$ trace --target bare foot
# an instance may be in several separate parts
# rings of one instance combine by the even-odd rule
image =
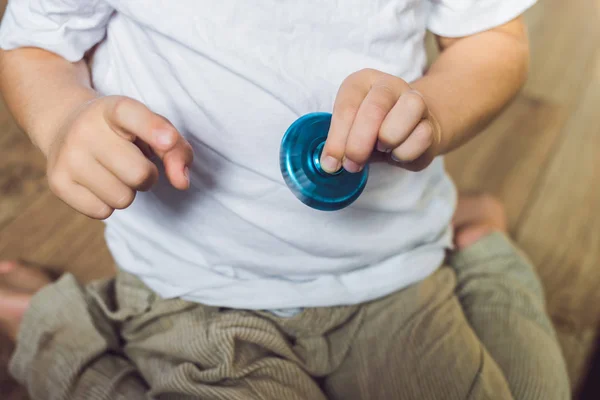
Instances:
[[[18,262],[12,261],[2,261],[0,264],[0,331],[14,341],[16,340],[19,326],[22,318],[34,294],[44,286],[52,282],[52,278],[50,274],[41,269],[34,267],[30,267]]]
[[[495,231],[507,232],[507,222],[504,208],[500,201],[488,194],[467,194],[459,193],[458,204],[453,220],[455,232],[455,243],[458,249],[462,249],[471,245],[483,237]]]

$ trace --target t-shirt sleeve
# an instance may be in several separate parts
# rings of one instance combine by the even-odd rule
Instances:
[[[82,59],[85,53],[104,38],[107,25],[114,11],[104,0],[10,0],[0,26],[0,48],[10,50],[21,47],[35,47],[44,49],[57,54],[72,62]]]
[[[517,17],[537,2],[537,0],[427,0],[430,4],[427,26],[430,31],[438,35],[448,37],[457,37],[470,35],[490,29],[501,25]]]

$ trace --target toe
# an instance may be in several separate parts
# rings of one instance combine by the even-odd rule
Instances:
[[[484,237],[492,233],[495,229],[488,225],[474,225],[460,230],[456,232],[455,239],[455,243],[458,250],[461,250],[472,245]]]
[[[5,273],[7,273],[13,270],[17,267],[18,263],[15,261],[11,261],[0,261],[0,274]]]
[[[33,293],[27,293],[9,288],[0,287],[0,333],[6,335],[13,343],[16,339],[21,320],[30,303]]]
[[[23,263],[7,262],[14,264],[10,267],[6,267],[5,271],[0,276],[0,283],[5,287],[13,288],[17,290],[28,292],[34,292],[53,281],[52,280],[50,274],[42,268],[24,265]]]
[[[507,220],[504,207],[500,201],[492,195],[485,193],[476,194],[462,193],[461,192],[453,220],[453,225],[459,229],[471,225],[487,224],[493,226],[499,230],[506,230],[507,224]]]

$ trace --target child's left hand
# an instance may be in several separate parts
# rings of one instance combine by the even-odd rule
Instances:
[[[399,78],[376,70],[364,69],[351,75],[342,83],[335,102],[330,130],[322,155],[321,164],[325,172],[335,172],[342,166],[349,172],[359,172],[370,159],[375,148],[395,165],[411,171],[419,171],[427,167],[438,154],[441,140],[441,129],[435,118],[431,113],[422,94],[411,88],[410,84]]]

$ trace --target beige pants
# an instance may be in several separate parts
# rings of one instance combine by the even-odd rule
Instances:
[[[121,272],[115,279],[99,281],[82,288],[69,274],[37,294],[24,318],[16,351],[10,365],[12,374],[26,386],[34,399],[215,399],[230,400],[411,399],[535,399],[546,400],[570,398],[567,374],[552,326],[545,312],[542,290],[531,266],[503,235],[493,234],[452,257],[449,262],[426,280],[384,298],[357,306],[308,309],[295,317],[283,318],[267,313],[209,307],[176,299],[162,300],[133,276]]]

